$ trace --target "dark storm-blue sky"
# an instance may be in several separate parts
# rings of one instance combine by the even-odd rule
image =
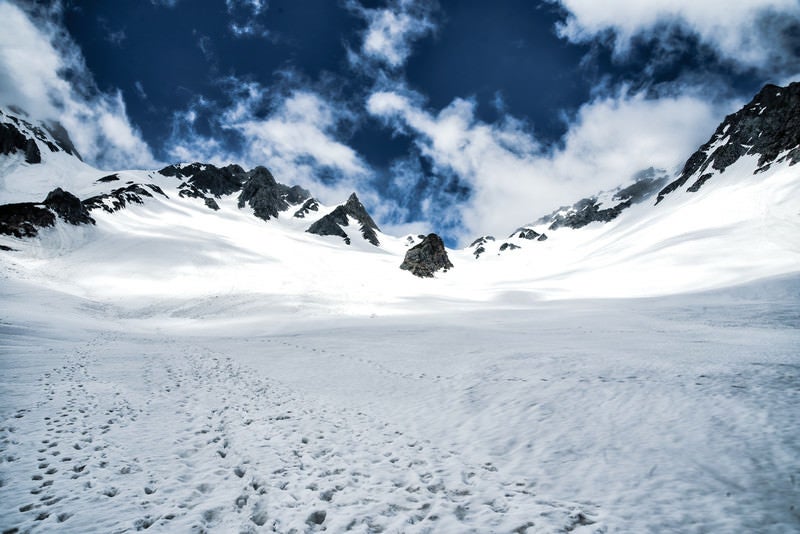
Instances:
[[[37,117],[65,122],[91,163],[104,168],[146,167],[179,160],[229,161],[273,167],[280,181],[305,185],[326,202],[339,202],[347,190],[357,189],[378,220],[396,232],[437,230],[452,244],[480,231],[498,231],[532,220],[563,203],[623,183],[638,170],[654,165],[672,171],[707,137],[722,117],[746,101],[767,82],[782,83],[800,74],[800,8],[779,0],[679,2],[652,0],[644,10],[638,0],[615,0],[603,5],[587,0],[178,0],[54,1],[0,0],[7,17],[21,17],[0,45],[29,50],[31,55],[0,55],[0,63],[10,75],[0,83],[1,103],[26,107]],[[41,79],[42,90],[31,91],[28,79]]]

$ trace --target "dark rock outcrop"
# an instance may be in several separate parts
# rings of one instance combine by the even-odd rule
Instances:
[[[486,250],[484,245],[491,241],[495,241],[495,236],[483,236],[476,239],[470,244],[469,248],[474,248],[473,254],[477,260]]]
[[[578,229],[594,222],[608,222],[615,219],[626,209],[633,205],[644,201],[652,197],[668,180],[667,175],[662,171],[651,168],[635,174],[634,183],[615,192],[612,197],[613,204],[609,207],[604,207],[603,203],[595,196],[582,199],[571,206],[564,206],[550,214],[539,219],[536,224],[549,224],[548,229],[553,230],[563,227]],[[538,233],[535,237],[539,240]]]
[[[302,202],[310,197],[310,192],[299,186],[287,186],[276,181],[268,169],[260,165],[247,173],[238,165],[233,164],[222,167],[197,162],[186,165],[174,164],[157,171],[164,176],[174,177],[185,180],[179,186],[181,198],[195,198],[203,200],[210,209],[218,210],[219,206],[215,199],[239,192],[238,207],[241,209],[248,205],[253,208],[256,216],[265,220],[275,217],[290,206]]]
[[[119,181],[119,176],[116,174],[112,174],[100,178],[96,181],[100,183],[107,183],[115,181]]]
[[[350,238],[342,227],[349,226],[349,221],[348,216],[353,218],[359,223],[361,233],[364,239],[376,246],[380,245],[376,232],[380,230],[354,192],[348,199],[346,203],[337,207],[330,213],[324,216],[310,226],[306,231],[310,233],[323,236],[330,235],[342,237],[349,246]]]
[[[742,109],[726,117],[708,141],[697,150],[686,162],[678,178],[665,187],[658,193],[656,204],[669,194],[684,186],[693,177],[697,177],[686,191],[697,192],[716,172],[722,173],[744,155],[758,155],[756,173],[767,170],[772,164],[788,161],[791,166],[800,161],[800,82],[795,82],[785,87],[767,85]]]
[[[567,227],[575,229],[583,227],[593,222],[607,222],[613,220],[625,209],[631,206],[630,201],[620,203],[610,208],[602,209],[600,204],[595,197],[581,199],[565,213],[556,212],[549,217],[552,221],[548,228],[552,230],[562,227]]]
[[[333,212],[321,218],[310,226],[306,231],[313,234],[323,236],[337,236],[343,238],[346,244],[350,245],[351,241],[348,235],[341,226],[348,226],[349,224],[346,213],[339,206]]]
[[[108,193],[94,196],[87,199],[82,202],[83,206],[88,210],[102,209],[110,214],[124,208],[130,204],[144,204],[144,198],[153,198],[151,191],[164,197],[169,198],[159,187],[153,184],[130,184],[125,187],[116,189]]]
[[[502,251],[511,250],[515,250],[521,248],[521,247],[512,243],[504,242],[506,243],[502,243],[499,249],[502,253]]]
[[[0,234],[10,235],[18,238],[33,237],[37,235],[39,228],[51,227],[55,225],[56,217],[52,211],[40,204],[32,203],[16,203],[10,204],[0,205]]]
[[[287,210],[291,205],[302,202],[310,197],[310,193],[299,186],[288,186],[278,183],[267,168],[259,166],[247,173],[247,180],[244,184],[238,199],[238,206],[241,210],[247,204],[254,210],[254,214],[261,219],[268,220],[273,217],[278,217],[279,212]]]
[[[53,121],[45,123],[45,129],[52,137],[60,149],[69,154],[73,155],[82,161],[82,158],[75,147],[67,131],[61,123]]]
[[[25,159],[27,163],[34,164],[41,162],[41,154],[35,140],[27,137],[14,125],[10,123],[0,124],[0,154],[6,155],[20,151],[25,152]]]
[[[521,239],[534,240],[541,235],[533,229],[523,227],[516,230],[510,237],[516,236]]]
[[[51,122],[37,126],[26,120],[0,110],[0,154],[9,154],[19,151],[24,152],[26,162],[32,164],[41,163],[41,152],[37,141],[52,152],[64,151],[81,159],[67,132],[61,124],[56,122]],[[19,110],[14,110],[14,113],[25,115]]]
[[[294,217],[299,218],[304,218],[312,212],[317,212],[319,209],[319,204],[317,200],[313,198],[309,198],[303,205],[303,206],[294,213]]]
[[[56,188],[47,195],[44,204],[53,211],[60,217],[67,222],[74,225],[85,224],[95,224],[95,220],[90,215],[88,210],[76,196],[60,188]]]
[[[49,193],[43,203],[20,203],[0,205],[0,234],[11,235],[19,238],[36,237],[39,229],[55,226],[56,216],[73,225],[90,224],[95,224],[95,220],[90,216],[87,210],[76,196],[59,188]]]
[[[204,194],[202,198],[207,194],[217,198],[235,193],[240,190],[247,177],[247,173],[238,165],[234,164],[219,168],[213,165],[196,162],[188,165],[169,165],[158,172],[165,176],[180,178],[187,178],[186,182],[196,190]]]
[[[446,271],[454,267],[448,256],[442,239],[436,233],[431,233],[421,242],[407,251],[403,262],[400,266],[400,269],[407,270],[416,276],[421,277],[433,277],[435,272],[442,270]]]

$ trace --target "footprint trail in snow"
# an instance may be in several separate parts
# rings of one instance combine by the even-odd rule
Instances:
[[[178,339],[130,338],[110,333],[65,352],[56,366],[37,377],[37,397],[12,396],[16,409],[0,422],[0,498],[4,510],[0,523],[3,532],[169,531],[390,532],[479,531],[483,532],[604,531],[593,505],[541,499],[529,481],[504,479],[490,461],[471,466],[458,454],[407,433],[371,414],[329,406],[235,362],[222,353]]]

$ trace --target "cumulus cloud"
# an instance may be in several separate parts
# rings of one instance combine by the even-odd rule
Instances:
[[[8,1],[0,0],[0,20],[4,21],[4,30],[0,35],[0,105],[13,105],[23,109],[34,119],[59,121],[67,129],[77,149],[88,162],[107,168],[122,168],[131,166],[152,167],[157,164],[149,147],[127,117],[124,101],[120,92],[102,93],[96,87],[78,48],[58,22],[61,13],[59,4],[32,15]]]
[[[446,212],[446,208],[458,206],[460,231],[457,236],[462,244],[479,233],[508,233],[513,225],[531,221],[559,206],[573,202],[579,198],[622,184],[639,170],[653,166],[674,170],[712,132],[720,111],[696,97],[683,96],[652,99],[622,90],[617,95],[596,99],[584,105],[571,120],[569,131],[558,148],[545,148],[538,143],[527,124],[508,115],[497,123],[485,123],[476,118],[474,101],[459,98],[437,112],[424,109],[413,94],[391,91],[374,92],[366,103],[369,113],[384,120],[400,134],[411,136],[420,154],[432,165],[431,174],[437,176],[453,175],[470,190],[468,196],[456,188],[453,193],[457,198],[448,199],[446,195],[427,197],[442,204],[421,209],[434,221],[435,214]],[[400,179],[408,183],[410,178],[395,170]],[[409,166],[403,172],[414,172]]]
[[[189,111],[176,114],[169,152],[176,159],[184,161],[200,160],[218,163],[238,162],[247,166],[264,165],[270,168],[279,180],[289,183],[298,183],[313,190],[323,201],[337,202],[368,174],[369,168],[357,153],[338,138],[341,126],[354,118],[346,106],[333,103],[310,89],[296,89],[283,92],[252,82],[229,80],[231,88],[228,102],[222,105],[199,98]],[[204,136],[196,125],[201,119],[207,121],[211,134]],[[228,142],[221,142],[224,136],[228,136]]]
[[[800,26],[800,4],[795,0],[741,0],[734,2],[723,0],[635,0],[609,0],[602,2],[591,0],[550,0],[562,5],[567,12],[567,20],[557,28],[560,35],[574,42],[588,42],[596,39],[605,40],[611,35],[617,56],[625,56],[636,38],[661,41],[662,46],[669,48],[677,44],[670,36],[670,28],[686,29],[698,36],[701,42],[713,48],[725,60],[745,68],[789,70],[791,74],[796,74],[798,69],[797,49]]]
[[[365,60],[371,60],[394,69],[403,66],[411,53],[413,42],[434,31],[436,27],[432,19],[433,3],[419,0],[390,0],[385,8],[365,8],[355,0],[350,0],[347,4],[349,8],[366,20],[368,25],[363,34],[363,40],[359,54],[351,54],[350,61],[356,64]]]

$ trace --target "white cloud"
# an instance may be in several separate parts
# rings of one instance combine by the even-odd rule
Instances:
[[[227,11],[232,12],[238,9],[242,9],[250,11],[253,15],[257,15],[267,8],[267,2],[264,0],[225,0]]]
[[[234,162],[247,166],[265,165],[284,183],[299,184],[310,189],[324,202],[340,202],[369,172],[367,165],[355,151],[337,138],[340,126],[353,118],[345,107],[330,102],[311,90],[295,90],[276,96],[270,89],[253,82],[248,83],[236,80],[229,106],[220,108],[217,104],[202,100],[195,103],[194,109],[177,115],[169,153],[181,161],[208,161],[216,164]],[[209,136],[200,135],[194,125],[200,115],[210,119],[213,133]],[[216,132],[232,134],[239,140],[240,146],[234,148],[217,140]]]
[[[405,64],[412,51],[413,42],[434,31],[436,27],[431,18],[431,3],[418,0],[390,0],[386,8],[380,9],[363,8],[356,0],[351,0],[347,5],[367,21],[368,27],[364,32],[360,55],[351,55],[351,61],[357,63],[366,58],[378,61],[392,68],[398,68]]]
[[[157,165],[150,149],[128,118],[123,100],[119,91],[108,94],[97,91],[80,51],[63,28],[53,21],[60,13],[58,4],[52,6],[49,16],[34,20],[16,5],[0,0],[0,15],[4,28],[0,36],[0,105],[14,105],[23,109],[34,119],[59,121],[64,125],[81,155],[89,162],[104,168],[123,168],[132,166],[153,167]],[[71,79],[64,78],[68,72]]]
[[[411,136],[422,155],[428,158],[436,173],[453,173],[472,190],[468,201],[459,207],[463,231],[459,237],[462,243],[480,233],[508,234],[515,224],[524,224],[558,207],[599,191],[620,185],[641,169],[653,166],[674,170],[712,133],[720,113],[707,103],[695,97],[679,97],[650,100],[639,94],[629,94],[623,91],[613,97],[597,99],[580,108],[559,148],[547,150],[540,146],[526,125],[510,116],[497,123],[489,124],[476,119],[474,102],[458,98],[437,114],[423,109],[408,96],[395,91],[375,92],[368,100],[367,108],[370,113],[385,120],[398,131]],[[447,206],[427,207],[429,218]]]
[[[366,173],[364,165],[354,150],[342,143],[335,140],[331,135],[341,117],[334,110],[331,105],[315,93],[304,91],[296,91],[288,97],[270,117],[264,120],[245,115],[238,108],[229,115],[231,128],[240,132],[248,141],[248,148],[251,158],[264,158],[268,161],[281,161],[291,166],[309,158],[318,166],[327,167],[339,171],[347,177]]]
[[[134,87],[139,98],[143,100],[148,100],[148,96],[141,81],[137,80],[134,84]]]
[[[796,50],[785,42],[787,30],[796,32],[800,21],[800,3],[795,0],[668,0],[607,0],[600,2],[593,0],[550,0],[561,4],[568,12],[568,19],[559,28],[560,35],[574,42],[585,42],[604,37],[610,31],[615,37],[615,49],[618,54],[627,54],[632,39],[642,35],[656,40],[669,37],[664,27],[679,25],[697,34],[702,42],[713,47],[724,58],[745,67],[786,66],[797,65]]]

